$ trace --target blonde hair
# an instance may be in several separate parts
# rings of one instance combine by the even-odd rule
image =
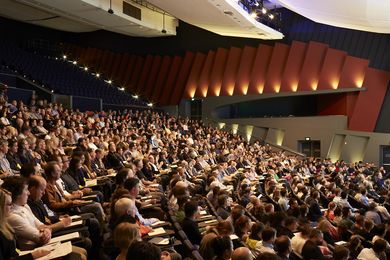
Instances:
[[[122,250],[127,250],[128,248],[132,242],[140,240],[140,233],[139,228],[137,224],[133,224],[126,222],[122,223],[121,223],[115,228],[114,233],[114,240],[115,246],[119,248],[122,252]]]
[[[13,201],[11,199],[11,193],[8,191],[4,189],[0,188],[0,232],[2,232],[5,237],[9,240],[13,240],[14,238],[14,231],[12,227],[9,224],[6,219],[7,218],[5,210],[6,205],[7,201],[7,198],[9,198],[9,201]]]

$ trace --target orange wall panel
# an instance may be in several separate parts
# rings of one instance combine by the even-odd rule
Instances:
[[[298,86],[298,91],[315,91],[318,86],[320,73],[325,57],[328,47],[326,44],[315,42],[310,42],[308,47],[303,65],[301,72],[299,81]]]
[[[368,66],[369,62],[368,60],[358,58],[350,56],[347,56],[345,60],[341,75],[340,82],[339,84],[340,88],[353,88],[358,87],[358,88],[362,86],[364,79],[366,70]]]
[[[210,83],[208,91],[207,96],[219,96],[221,88],[222,82],[223,73],[225,68],[228,52],[226,49],[222,48],[218,48],[216,54],[212,68],[212,71],[210,77]]]
[[[342,69],[346,56],[345,52],[329,48],[326,53],[324,61],[321,70],[317,90],[324,90],[337,89],[339,84]]]
[[[162,61],[160,69],[156,79],[154,88],[151,99],[153,101],[158,101],[160,94],[163,90],[163,87],[165,83],[169,69],[170,66],[172,61],[172,57],[168,56],[164,56]]]
[[[296,92],[298,85],[300,73],[302,68],[305,55],[307,48],[307,44],[303,42],[293,41],[290,48],[284,70],[281,83],[280,92]]]
[[[256,55],[256,48],[248,46],[245,46],[243,49],[240,61],[236,78],[236,81],[234,90],[233,95],[246,95],[248,91],[251,71]]]
[[[145,85],[145,96],[149,99],[151,99],[151,96],[153,91],[155,87],[155,83],[158,73],[159,72],[162,59],[162,57],[158,55],[155,55],[153,59],[152,66],[150,71],[148,74],[147,81]]]
[[[183,95],[186,84],[195,56],[195,54],[191,52],[186,52],[181,65],[173,91],[171,92],[171,96],[169,100],[169,104],[176,105],[179,103]]]
[[[223,76],[222,87],[221,86],[220,96],[233,96],[236,81],[236,77],[241,57],[242,49],[240,48],[233,47],[231,48],[230,48]]]
[[[197,54],[196,52],[195,58],[190,71],[186,85],[185,90],[183,94],[183,98],[185,98],[189,99],[194,97],[197,87],[197,83],[203,66],[206,59],[206,55],[202,53],[198,52]]]
[[[284,44],[276,43],[273,49],[272,55],[268,67],[266,81],[264,87],[263,93],[272,93],[279,92],[281,87],[281,79],[287,59],[289,52],[290,46]]]
[[[359,131],[367,131],[371,132],[374,131],[376,124],[382,105],[387,90],[388,84],[390,80],[390,73],[370,68],[367,68],[364,79],[362,87],[367,89],[365,91],[361,91],[358,95],[353,113],[349,121],[349,129]]]
[[[168,105],[170,101],[170,98],[174,89],[175,84],[181,67],[182,61],[183,58],[179,56],[175,56],[172,61],[172,63],[168,71],[168,72],[165,84],[163,86],[163,90],[158,99],[161,105]]]
[[[198,81],[197,88],[195,93],[195,97],[206,97],[208,90],[210,79],[211,69],[214,62],[216,52],[212,50],[208,52],[205,62]]]
[[[251,72],[250,81],[248,90],[247,94],[260,94],[263,92],[266,76],[267,71],[269,63],[272,53],[273,47],[268,45],[260,44],[257,49],[256,54],[256,55]]]

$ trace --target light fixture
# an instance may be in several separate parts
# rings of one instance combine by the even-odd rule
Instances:
[[[305,137],[305,141],[310,141],[312,139],[309,137]]]
[[[97,72],[96,77],[100,77],[100,74],[98,73]]]
[[[191,97],[191,101],[194,101],[196,99],[192,98]]]
[[[71,62],[75,65],[77,64],[77,61],[75,61]]]
[[[138,99],[139,98],[138,95],[134,95],[132,96],[134,99]]]
[[[88,71],[88,67],[84,67],[84,70],[87,71]]]
[[[257,17],[257,13],[254,11],[253,10],[251,14],[250,14],[252,18],[256,18]]]
[[[153,107],[153,103],[148,103],[147,106],[149,107]]]
[[[108,84],[112,84],[112,80],[108,80],[107,82]]]
[[[123,87],[119,88],[119,90],[124,91],[125,89],[126,88]]]
[[[67,59],[67,56],[65,55],[63,55],[63,59]]]
[[[271,20],[274,19],[274,15],[272,14],[270,14],[269,17]]]
[[[263,7],[262,9],[262,13],[265,14],[267,13],[267,9]]]
[[[51,93],[54,93],[54,90],[51,90]]]

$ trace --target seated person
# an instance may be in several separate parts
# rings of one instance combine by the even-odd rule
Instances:
[[[120,253],[116,259],[117,260],[126,260],[127,252],[130,245],[132,243],[136,241],[141,241],[139,228],[138,225],[125,222],[123,222],[116,227],[114,231],[114,242],[116,247],[120,249]]]
[[[196,218],[197,218],[199,214],[197,201],[191,200],[184,205],[185,217],[182,223],[182,228],[193,245],[198,246],[199,246],[202,238],[202,236],[199,230],[198,223],[197,225]]]

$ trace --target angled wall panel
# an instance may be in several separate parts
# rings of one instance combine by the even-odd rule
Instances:
[[[314,91],[318,88],[319,77],[325,56],[328,46],[324,44],[316,42],[310,42],[307,50],[303,66],[302,68],[298,85],[298,91]]]
[[[141,73],[145,59],[143,57],[139,56],[135,59],[134,69],[131,73],[131,80],[128,82],[127,83],[132,91],[137,94],[139,94],[137,87],[137,83]]]
[[[152,62],[152,66],[150,71],[148,74],[147,80],[145,86],[145,96],[149,99],[151,99],[151,96],[153,91],[155,87],[155,81],[157,77],[160,67],[162,59],[163,58],[159,55],[155,55]]]
[[[223,76],[222,87],[221,86],[220,96],[233,96],[236,81],[236,77],[240,60],[241,56],[242,50],[241,48],[231,47],[233,48],[230,48],[225,68]]]
[[[151,99],[153,101],[158,101],[160,94],[163,90],[163,87],[165,83],[168,71],[172,61],[172,57],[168,56],[164,56],[162,61],[160,69],[157,77],[155,83],[154,91],[153,91]]]
[[[256,55],[256,48],[248,46],[245,46],[242,52],[242,53],[238,69],[234,91],[233,95],[246,95],[248,91],[250,78],[251,71]]]
[[[336,89],[338,88],[342,70],[346,57],[347,56],[345,52],[334,49],[329,48],[326,53],[322,68],[320,73],[318,85],[317,90],[325,90]]]
[[[183,98],[185,98],[189,99],[194,97],[197,87],[197,83],[203,67],[206,57],[206,55],[200,52],[197,52],[189,74],[184,93]]]
[[[358,96],[352,116],[349,122],[349,129],[359,131],[374,131],[376,124],[377,119],[386,93],[388,84],[390,79],[390,73],[370,68],[368,68],[365,75],[363,86],[367,91],[361,91]]]
[[[285,66],[289,52],[290,46],[284,44],[276,43],[274,47],[270,61],[270,63],[268,67],[266,80],[264,88],[263,93],[279,93],[281,86],[281,79]]]
[[[205,62],[198,81],[197,88],[195,93],[195,97],[205,97],[207,96],[208,88],[210,83],[210,79],[211,69],[214,62],[215,56],[215,51],[210,50],[207,55],[206,60]]]
[[[179,56],[175,56],[172,61],[172,63],[168,71],[168,72],[165,84],[163,86],[163,90],[158,99],[161,105],[168,105],[170,101],[170,98],[174,89],[175,84],[178,77],[178,73],[179,73],[183,58]]]
[[[358,88],[362,87],[362,86],[364,79],[367,66],[368,68],[369,61],[367,60],[354,57],[350,56],[347,56],[344,63],[339,84],[340,88],[351,88],[358,87]]]
[[[263,91],[270,59],[272,54],[273,47],[268,45],[260,44],[257,49],[256,54],[255,60],[254,60],[250,78],[249,87],[247,93],[248,94],[261,94]]]
[[[307,44],[302,42],[293,41],[291,45],[287,60],[285,66],[282,79],[281,84],[280,92],[296,92],[298,87],[299,77],[302,67],[307,47]]]
[[[181,99],[183,95],[186,84],[195,56],[196,55],[192,52],[186,52],[186,53],[183,59],[173,91],[170,93],[171,95],[169,100],[169,104],[176,105],[178,104]]]
[[[142,70],[138,79],[136,87],[136,91],[141,94],[145,93],[145,87],[147,79],[148,79],[149,73],[151,69],[153,61],[153,56],[151,55],[147,55],[143,64]]]
[[[216,54],[214,61],[210,78],[210,83],[208,91],[207,96],[219,96],[220,94],[221,87],[223,74],[226,63],[228,52],[226,49],[222,48],[218,48]]]

